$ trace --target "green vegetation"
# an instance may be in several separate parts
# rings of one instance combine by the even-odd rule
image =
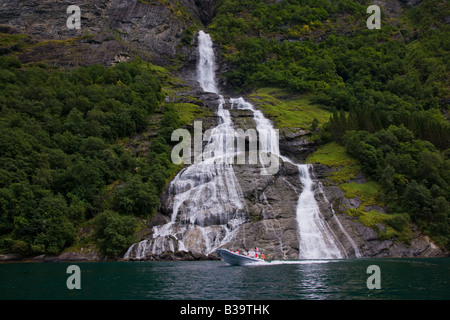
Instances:
[[[117,256],[123,253],[135,240],[135,230],[137,226],[136,220],[129,216],[123,216],[114,211],[106,210],[95,217],[95,227],[96,237],[101,253],[106,256]]]
[[[348,166],[357,165],[357,162],[348,155],[344,147],[341,146],[335,142],[332,142],[322,146],[313,154],[308,157],[307,162],[312,163],[319,163],[324,164],[331,167],[341,167]]]
[[[19,252],[25,254],[56,254],[72,245],[77,245],[77,229],[93,218],[96,235],[95,240],[103,254],[114,256],[126,249],[132,240],[137,224],[136,218],[146,218],[153,214],[159,204],[158,197],[167,182],[179,168],[170,162],[170,135],[173,130],[182,125],[176,109],[171,105],[160,106],[164,96],[161,83],[155,76],[160,70],[147,63],[138,60],[128,63],[121,63],[111,68],[99,66],[82,67],[69,71],[48,68],[44,65],[34,66],[23,66],[14,58],[2,56],[0,60],[0,150],[0,251]],[[160,123],[151,124],[160,128],[157,136],[152,139],[149,153],[134,157],[117,142],[121,139],[142,132],[150,125],[149,120],[155,114],[159,114]]]
[[[384,191],[384,198],[389,212],[396,213],[408,213],[412,221],[418,225],[428,234],[432,236],[439,244],[448,246],[448,236],[450,231],[449,178],[450,161],[448,159],[448,151],[441,151],[428,141],[414,139],[413,133],[404,127],[391,126],[372,134],[366,131],[348,131],[343,138],[343,142],[347,148],[347,152],[360,162],[363,170],[369,177],[378,182]]]
[[[321,36],[332,29],[338,33],[345,30],[336,30],[336,20],[346,23],[346,18],[341,18],[343,13],[351,17],[351,24],[361,27],[365,25],[365,21],[357,19],[364,17],[365,7],[348,0],[331,1],[287,0],[276,3],[272,1],[257,0],[249,1],[223,0],[218,2],[217,15],[209,27],[209,31],[213,36],[215,41],[221,44],[227,61],[235,67],[225,75],[228,81],[239,88],[278,87],[298,92],[310,92],[316,88],[322,88],[337,84],[340,80],[335,71],[336,66],[332,59],[331,53],[320,49],[320,45],[310,41],[315,37]]]
[[[346,152],[345,147],[341,146],[335,142],[331,142],[320,147],[318,150],[308,157],[306,161],[309,163],[318,163],[326,165],[332,168],[334,170],[331,173],[330,180],[335,183],[343,183],[348,181],[352,179],[360,172],[361,168],[358,162],[354,159]]]
[[[20,34],[12,34],[0,33],[0,50],[18,50],[25,46],[25,45],[24,41],[30,38],[26,35]]]
[[[173,106],[176,112],[179,114],[180,122],[183,125],[187,125],[192,124],[193,119],[207,115],[207,111],[199,106],[195,104],[191,103],[175,103]]]
[[[352,198],[359,197],[363,204],[363,205],[368,206],[378,204],[380,204],[380,187],[375,181],[371,181],[366,183],[354,183],[356,182],[341,184],[338,186],[344,191],[347,198]]]
[[[193,21],[197,22],[200,26],[200,22],[196,20],[194,20],[194,18],[179,1],[169,0],[138,0],[138,2],[151,5],[160,4],[161,4],[167,7],[173,13],[175,17],[181,21]]]
[[[365,206],[361,206],[357,209],[348,209],[347,214],[358,218],[359,222],[377,231],[380,240],[397,238],[401,241],[407,243],[411,240],[412,234],[411,230],[409,227],[410,217],[406,214],[387,214],[374,210],[366,211]]]
[[[277,128],[284,129],[296,129],[300,128],[309,130],[315,118],[317,122],[316,127],[321,125],[328,121],[330,116],[329,112],[316,106],[311,104],[308,96],[295,96],[282,90],[274,88],[263,88],[257,90],[249,96],[250,100],[258,104],[258,108],[262,110],[269,118],[273,119]]]

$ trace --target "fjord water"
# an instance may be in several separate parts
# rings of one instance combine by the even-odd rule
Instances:
[[[0,299],[55,300],[89,299],[132,300],[326,300],[364,299],[405,300],[418,299],[429,300],[450,299],[450,258],[436,258],[432,259],[350,259],[328,260],[304,260],[253,266],[234,267],[218,261],[210,262],[111,262],[77,263],[81,271],[81,290],[67,290],[66,282],[69,275],[65,273],[69,263],[10,263],[0,264]],[[369,276],[366,272],[370,265],[380,266],[381,276],[381,289],[368,289],[366,283]]]

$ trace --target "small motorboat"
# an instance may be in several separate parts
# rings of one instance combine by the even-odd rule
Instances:
[[[226,249],[217,249],[216,251],[219,256],[226,262],[231,265],[247,265],[258,262],[263,262],[266,261],[260,258],[251,257],[246,255],[235,253]]]

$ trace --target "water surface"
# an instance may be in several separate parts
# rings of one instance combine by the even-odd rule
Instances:
[[[34,299],[57,300],[61,299],[166,300],[308,300],[377,299],[401,300],[422,299],[450,299],[450,258],[437,259],[360,259],[338,260],[311,260],[284,262],[253,266],[230,266],[221,261],[207,262],[113,262],[73,263],[81,268],[81,290],[69,290],[66,285],[68,263],[12,263],[0,264],[0,299]],[[368,278],[367,269],[370,265],[379,265],[381,272],[381,289],[368,290],[366,283]]]

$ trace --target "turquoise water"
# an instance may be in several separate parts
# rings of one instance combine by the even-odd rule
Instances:
[[[207,262],[106,262],[84,263],[12,263],[0,264],[0,299],[55,300],[63,299],[164,300],[298,300],[387,299],[391,300],[418,299],[430,300],[450,298],[450,257],[437,259],[367,259],[304,261],[240,267],[228,265],[221,261]],[[68,290],[66,281],[70,275],[66,273],[67,267],[74,264],[80,267],[80,290]],[[367,274],[367,268],[372,265],[377,265],[380,269],[381,289],[368,289],[366,283],[371,274]]]

